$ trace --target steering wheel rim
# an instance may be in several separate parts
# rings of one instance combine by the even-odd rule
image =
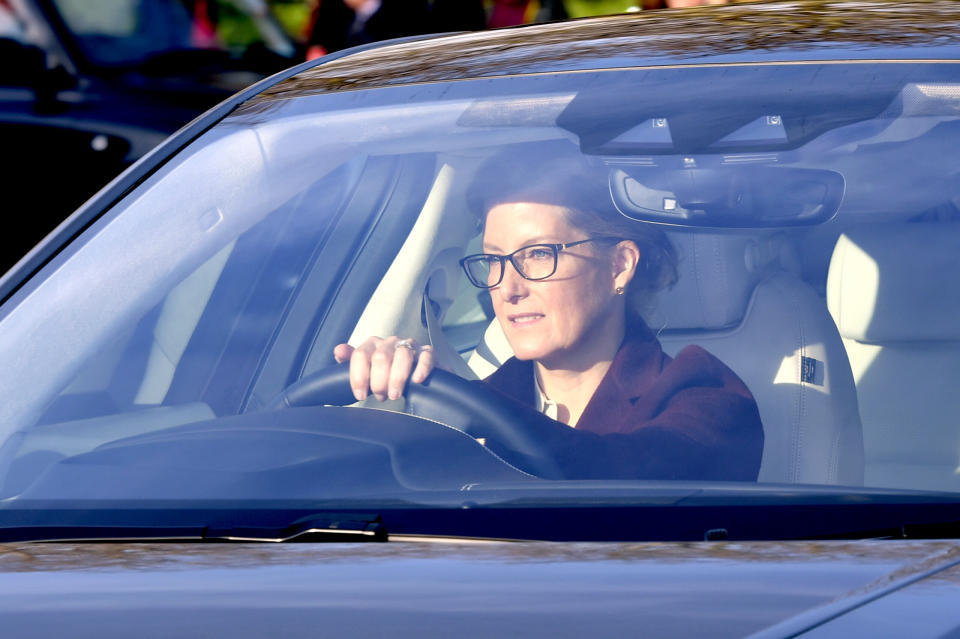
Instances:
[[[523,426],[524,421],[520,410],[484,384],[468,380],[441,369],[434,369],[422,384],[409,383],[404,391],[411,414],[433,419],[474,437],[484,437],[495,440],[512,451],[510,463],[534,475],[549,479],[560,479],[563,475],[550,451]],[[270,409],[324,405],[348,405],[356,402],[349,381],[349,365],[345,363],[321,369],[310,374],[287,387],[270,404]]]

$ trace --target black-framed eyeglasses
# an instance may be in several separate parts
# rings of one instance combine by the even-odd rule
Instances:
[[[490,254],[486,253],[469,255],[461,259],[460,263],[471,284],[482,289],[494,288],[502,282],[505,270],[505,263],[509,261],[521,277],[533,281],[543,280],[553,275],[557,269],[559,251],[589,242],[600,241],[617,241],[617,238],[605,237],[597,237],[566,243],[539,243],[525,246],[507,255]]]

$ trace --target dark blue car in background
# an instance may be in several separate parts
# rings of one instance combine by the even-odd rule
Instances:
[[[17,233],[6,233],[0,245],[0,270],[5,271],[88,198],[118,174],[190,120],[249,85],[302,59],[302,52],[271,16],[248,17],[236,11],[260,37],[240,48],[209,40],[198,40],[191,17],[180,0],[112,0],[106,3],[81,0],[6,0],[0,4],[0,53],[5,61],[0,72],[0,124],[5,156],[0,181],[5,211],[16,221]]]

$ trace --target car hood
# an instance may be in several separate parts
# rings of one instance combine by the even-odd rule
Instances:
[[[960,545],[947,542],[831,542],[659,544],[467,542],[398,542],[381,544],[16,544],[0,545],[0,612],[6,637],[51,636],[69,629],[72,635],[128,636],[133,626],[138,636],[294,636],[301,633],[348,634],[363,636],[531,636],[572,637],[617,635],[738,637],[758,632],[770,636],[785,636],[872,608],[918,585],[955,593],[960,574],[952,565],[960,560]]]

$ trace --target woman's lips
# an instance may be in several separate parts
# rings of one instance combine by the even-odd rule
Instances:
[[[536,323],[544,317],[544,315],[539,313],[524,313],[520,314],[514,314],[507,316],[512,326],[524,326]]]

